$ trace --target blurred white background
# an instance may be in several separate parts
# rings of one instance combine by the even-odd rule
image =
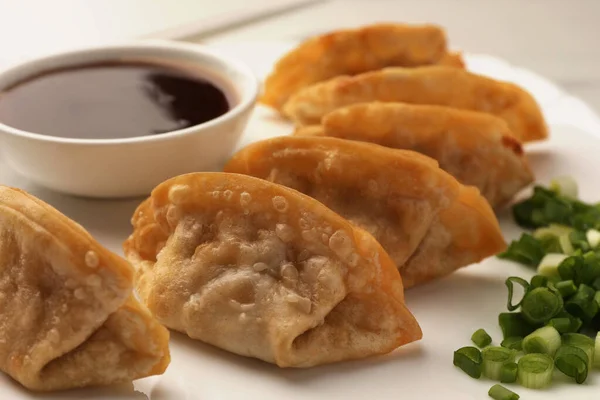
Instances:
[[[503,58],[514,64],[528,68],[558,83],[570,92],[584,99],[600,112],[600,0],[350,0],[324,1],[266,18],[255,18],[263,12],[270,13],[305,0],[0,0],[0,65],[29,56],[66,47],[145,36],[186,36],[196,40],[223,41],[282,40],[297,39],[314,33],[345,26],[354,26],[379,21],[432,22],[446,27],[452,45],[470,52],[486,53]],[[238,24],[232,29],[214,30],[222,24],[248,15],[254,19],[250,23]],[[199,29],[203,35],[193,35]]]

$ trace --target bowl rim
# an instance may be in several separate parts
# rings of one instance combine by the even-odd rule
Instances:
[[[256,103],[260,89],[260,81],[248,65],[227,55],[222,54],[206,45],[166,40],[146,39],[141,40],[74,48],[26,60],[1,71],[0,76],[11,73],[24,67],[39,64],[40,68],[25,77],[45,72],[43,64],[47,62],[81,54],[123,51],[123,55],[132,48],[146,50],[174,50],[211,57],[220,61],[241,73],[249,84],[249,89],[241,92],[241,101],[221,116],[202,123],[185,128],[155,135],[150,135],[122,138],[94,139],[58,137],[22,130],[0,122],[0,133],[6,133],[23,138],[53,143],[85,145],[109,145],[159,142],[200,133],[232,119],[238,118]],[[170,56],[163,56],[164,60],[170,60]],[[239,85],[232,85],[238,90]]]

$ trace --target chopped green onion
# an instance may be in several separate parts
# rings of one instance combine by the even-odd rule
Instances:
[[[577,283],[592,284],[596,278],[600,277],[600,261],[597,256],[595,252],[589,251],[583,255],[583,264],[577,272],[576,270],[577,276]]]
[[[530,289],[533,289],[539,287],[547,287],[549,282],[549,278],[547,276],[539,275],[535,275],[531,278],[530,285]],[[552,279],[558,278],[558,274],[557,276]]]
[[[588,356],[590,360],[592,360],[595,346],[595,340],[583,334],[577,333],[566,333],[562,335],[562,345],[568,345],[578,347],[585,351]]]
[[[515,361],[515,353],[511,350],[503,347],[491,346],[482,350],[482,374],[487,377],[493,380],[499,380],[501,375],[501,368],[504,364]]]
[[[545,252],[540,241],[536,239],[532,236],[526,233],[523,233],[518,241],[512,241],[505,252],[498,254],[498,258],[512,260],[527,265],[537,267],[544,256]]]
[[[502,339],[501,346],[512,350],[522,351],[522,345],[523,337],[515,336],[511,337],[508,337],[503,340]]]
[[[569,197],[567,198],[577,199],[578,195],[578,186],[576,182],[572,177],[566,176],[560,176],[562,177],[557,177],[551,180],[549,187],[551,190],[562,196]]]
[[[600,332],[598,332],[595,339],[594,351],[593,360],[593,365],[597,367],[600,367]]]
[[[555,318],[549,319],[548,326],[554,327],[559,333],[563,333],[570,332],[571,330],[572,322],[570,318],[564,317],[559,317]]]
[[[562,280],[575,280],[575,271],[580,269],[580,266],[583,262],[583,258],[576,256],[572,256],[567,258],[560,263],[558,267],[558,271],[560,276]]]
[[[533,237],[537,239],[542,239],[552,237],[557,237],[570,234],[574,229],[568,226],[557,224],[551,224],[548,226],[544,226],[536,229],[533,233]]]
[[[557,351],[555,359],[555,364],[558,369],[566,375],[575,379],[578,384],[582,383],[586,380],[588,373],[589,358],[585,352],[581,348],[569,345],[563,345]]]
[[[536,389],[544,388],[550,384],[554,367],[553,359],[549,355],[544,354],[530,353],[532,354],[527,354],[520,358],[518,362],[518,380],[521,385],[527,388]]]
[[[559,244],[563,253],[568,255],[572,254],[575,250],[573,247],[572,243],[571,243],[569,235],[562,235],[558,237],[559,243]]]
[[[502,386],[498,384],[494,384],[488,392],[489,397],[493,398],[495,400],[519,400],[519,395]]]
[[[517,370],[518,368],[516,363],[515,362],[511,362],[503,365],[501,369],[500,378],[500,382],[503,383],[512,383],[516,381],[517,379]]]
[[[558,266],[569,256],[565,255],[571,253],[564,252],[567,254],[554,253],[550,253],[545,255],[540,262],[537,269],[538,274],[552,278],[560,278],[558,270]]]
[[[599,307],[600,309],[600,291],[597,291],[594,296],[594,300]]]
[[[555,286],[558,291],[559,291],[563,298],[566,297],[573,295],[577,290],[577,288],[572,280],[564,280],[566,281],[561,281],[556,283]]]
[[[526,320],[533,324],[541,324],[546,322],[560,312],[563,307],[563,300],[561,295],[557,291],[542,287],[531,290],[525,295],[521,303],[521,311]]]
[[[479,329],[473,333],[471,337],[472,342],[478,347],[481,348],[488,346],[492,341],[492,339],[490,335],[483,329]]]
[[[599,305],[595,302],[594,297],[596,293],[594,289],[584,284],[580,284],[577,291],[564,305],[567,312],[581,319],[585,322],[590,322],[599,311]]]
[[[546,326],[538,329],[523,339],[522,348],[525,353],[539,353],[551,355],[552,357],[561,344],[561,337],[559,332],[552,326]]]
[[[593,281],[592,286],[595,290],[600,291],[600,276]]]
[[[595,229],[589,229],[586,233],[586,238],[590,246],[590,247],[594,248],[598,247],[599,244],[600,246],[600,231],[599,231]]]
[[[508,296],[507,309],[510,311],[514,311],[520,306],[523,299],[527,293],[529,289],[529,283],[525,279],[518,277],[512,277],[506,278],[505,284],[508,289]],[[522,286],[523,290],[523,295],[518,303],[512,305],[513,291],[513,283],[516,283]]]
[[[506,338],[516,336],[524,337],[535,330],[535,326],[533,326],[523,317],[522,313],[518,312],[519,313],[500,313],[498,317],[499,324],[501,329],[503,333],[503,338]]]
[[[454,352],[453,364],[458,367],[470,376],[476,379],[480,378],[482,370],[482,356],[480,350],[476,348],[471,346],[467,346],[459,349]]]

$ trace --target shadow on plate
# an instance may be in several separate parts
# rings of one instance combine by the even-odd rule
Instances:
[[[207,358],[207,362],[218,364],[227,369],[231,368],[244,370],[243,372],[255,375],[267,375],[271,378],[279,378],[284,379],[289,383],[303,383],[307,381],[319,379],[337,374],[346,374],[351,372],[389,366],[389,364],[401,364],[421,356],[423,351],[418,343],[407,345],[387,354],[358,360],[347,361],[308,368],[280,368],[275,365],[257,359],[240,356],[210,345],[190,338],[183,334],[171,331],[171,342],[177,346],[176,352],[186,353],[193,357],[201,356]]]

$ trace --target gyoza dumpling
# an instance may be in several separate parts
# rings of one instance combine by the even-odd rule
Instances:
[[[428,66],[416,68],[387,68],[354,76],[342,76],[304,88],[290,97],[283,108],[283,113],[300,125],[320,124],[323,116],[336,109],[352,104],[376,101],[439,105],[488,113],[504,119],[515,136],[523,142],[538,140],[548,137],[547,128],[538,105],[530,94],[516,85],[495,80],[468,72],[462,69],[440,66]]]
[[[370,142],[393,148],[414,150],[436,159],[442,168],[463,183],[477,187],[485,198],[495,207],[505,204],[520,190],[532,182],[534,178],[519,141],[513,137],[505,121],[488,114],[440,106],[416,105],[401,103],[384,103],[377,102],[358,104],[338,109],[323,117],[322,126],[306,126],[295,132],[299,135],[328,136]]]
[[[437,268],[425,271],[404,270],[407,260],[426,239],[442,210],[453,208],[452,214],[464,211],[462,227],[469,226],[481,229],[476,234],[494,239],[489,246],[462,249],[469,254],[469,258],[478,261],[503,249],[504,241],[495,219],[490,223],[485,216],[477,212],[466,212],[458,199],[462,185],[453,177],[439,168],[434,160],[412,151],[391,149],[373,144],[326,137],[285,136],[254,143],[238,152],[225,167],[226,171],[247,174],[288,186],[313,197],[352,222],[368,231],[378,240],[394,261],[404,279],[411,286],[421,281],[420,276],[432,277],[444,275],[465,264],[450,262],[444,264],[448,269],[440,272]],[[477,194],[477,210],[486,208],[493,215],[485,199]],[[448,251],[443,246],[452,246],[454,242],[436,242],[441,246],[434,250],[440,253]],[[444,228],[432,230],[436,232],[448,230]]]
[[[264,94],[260,101],[279,110],[294,92],[309,85],[341,75],[353,75],[390,66],[412,67],[422,65],[441,63],[447,65],[462,66],[460,55],[446,53],[446,38],[443,30],[437,26],[429,25],[379,24],[356,29],[342,30],[311,38],[281,58],[276,64],[273,71],[266,80]]]
[[[44,391],[127,382],[144,377],[163,373],[169,362],[168,333],[132,295],[133,270],[126,261],[100,246],[83,228],[43,202],[17,189],[0,186],[0,369],[29,389]]]
[[[211,344],[241,355],[258,358],[284,367],[306,367],[389,352],[397,347],[421,338],[421,331],[415,319],[405,306],[402,281],[392,261],[374,238],[311,198],[288,188],[248,176],[222,173],[194,173],[173,178],[155,187],[150,198],[137,209],[132,220],[134,231],[124,245],[125,253],[137,270],[137,288],[143,300],[158,319],[169,327]]]

